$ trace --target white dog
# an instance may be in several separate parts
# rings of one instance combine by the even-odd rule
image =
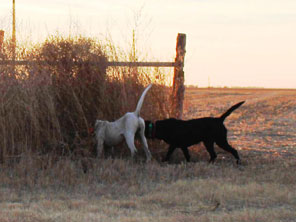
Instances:
[[[126,113],[126,114],[117,120],[113,122],[104,121],[100,120],[96,120],[95,127],[95,134],[97,142],[97,154],[98,158],[101,154],[104,146],[105,145],[112,147],[120,143],[125,139],[126,142],[131,152],[132,158],[137,150],[134,144],[135,133],[139,132],[142,144],[146,154],[147,161],[151,161],[151,154],[148,148],[148,145],[145,136],[145,124],[144,120],[140,116],[140,111],[146,94],[152,85],[151,83],[144,91],[141,96],[139,100],[135,111]]]

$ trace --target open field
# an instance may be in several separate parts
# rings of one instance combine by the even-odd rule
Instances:
[[[127,159],[87,159],[89,166],[88,172],[84,174],[81,166],[83,160],[64,157],[53,161],[50,157],[42,156],[25,155],[11,167],[8,163],[0,166],[0,222],[23,221],[120,221],[128,222],[141,221],[185,221],[239,221],[243,222],[256,221],[296,221],[296,90],[230,89],[203,89],[187,88],[184,109],[184,119],[196,118],[207,116],[219,116],[232,105],[243,100],[247,101],[224,121],[229,131],[228,136],[229,141],[238,151],[242,159],[242,164],[237,166],[232,156],[216,147],[218,157],[215,164],[208,164],[209,157],[202,145],[195,146],[190,149],[193,163],[187,164],[183,163],[184,158],[181,152],[174,153],[171,164],[163,164],[155,160],[148,164],[138,161],[134,162]],[[155,156],[164,155],[165,150],[161,149],[160,153],[151,153]]]

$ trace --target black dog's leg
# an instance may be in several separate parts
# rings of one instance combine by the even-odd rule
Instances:
[[[183,147],[181,148],[185,157],[187,162],[190,162],[190,155],[188,149],[188,147]]]
[[[164,162],[169,161],[170,157],[176,148],[175,146],[170,145],[166,156],[162,161]]]
[[[209,162],[214,162],[217,156],[217,155],[214,150],[214,142],[212,141],[204,141],[204,144],[207,150],[210,155],[210,159]]]
[[[227,140],[228,139],[222,139],[218,141],[216,141],[217,145],[226,151],[230,152],[236,159],[237,160],[237,164],[241,163],[240,162],[240,160],[237,150],[230,146]]]

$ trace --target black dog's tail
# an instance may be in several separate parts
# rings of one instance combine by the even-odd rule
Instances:
[[[245,101],[241,101],[243,102],[240,102],[236,104],[230,108],[223,114],[220,116],[220,118],[222,121],[223,122],[226,118],[227,117],[235,110],[241,106]]]

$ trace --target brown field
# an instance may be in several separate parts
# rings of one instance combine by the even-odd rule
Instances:
[[[162,164],[155,160],[148,164],[123,158],[109,159],[87,159],[89,170],[85,175],[82,170],[82,160],[68,157],[62,157],[58,160],[51,160],[45,156],[23,155],[21,159],[11,167],[8,163],[0,166],[0,222],[25,221],[119,221],[127,222],[142,221],[165,221],[169,222],[180,221],[238,221],[243,222],[258,221],[296,221],[296,90],[241,89],[205,89],[187,88],[184,106],[184,119],[196,118],[207,116],[219,116],[232,105],[243,100],[247,102],[226,119],[225,124],[229,130],[228,137],[229,141],[238,151],[242,160],[242,164],[237,166],[233,157],[216,147],[218,157],[215,164],[208,164],[209,157],[202,145],[192,147],[190,151],[192,156],[193,163],[187,164],[183,162],[184,158],[181,152],[174,153],[171,164]],[[151,147],[156,158],[164,154],[164,150],[156,153],[157,147]]]

